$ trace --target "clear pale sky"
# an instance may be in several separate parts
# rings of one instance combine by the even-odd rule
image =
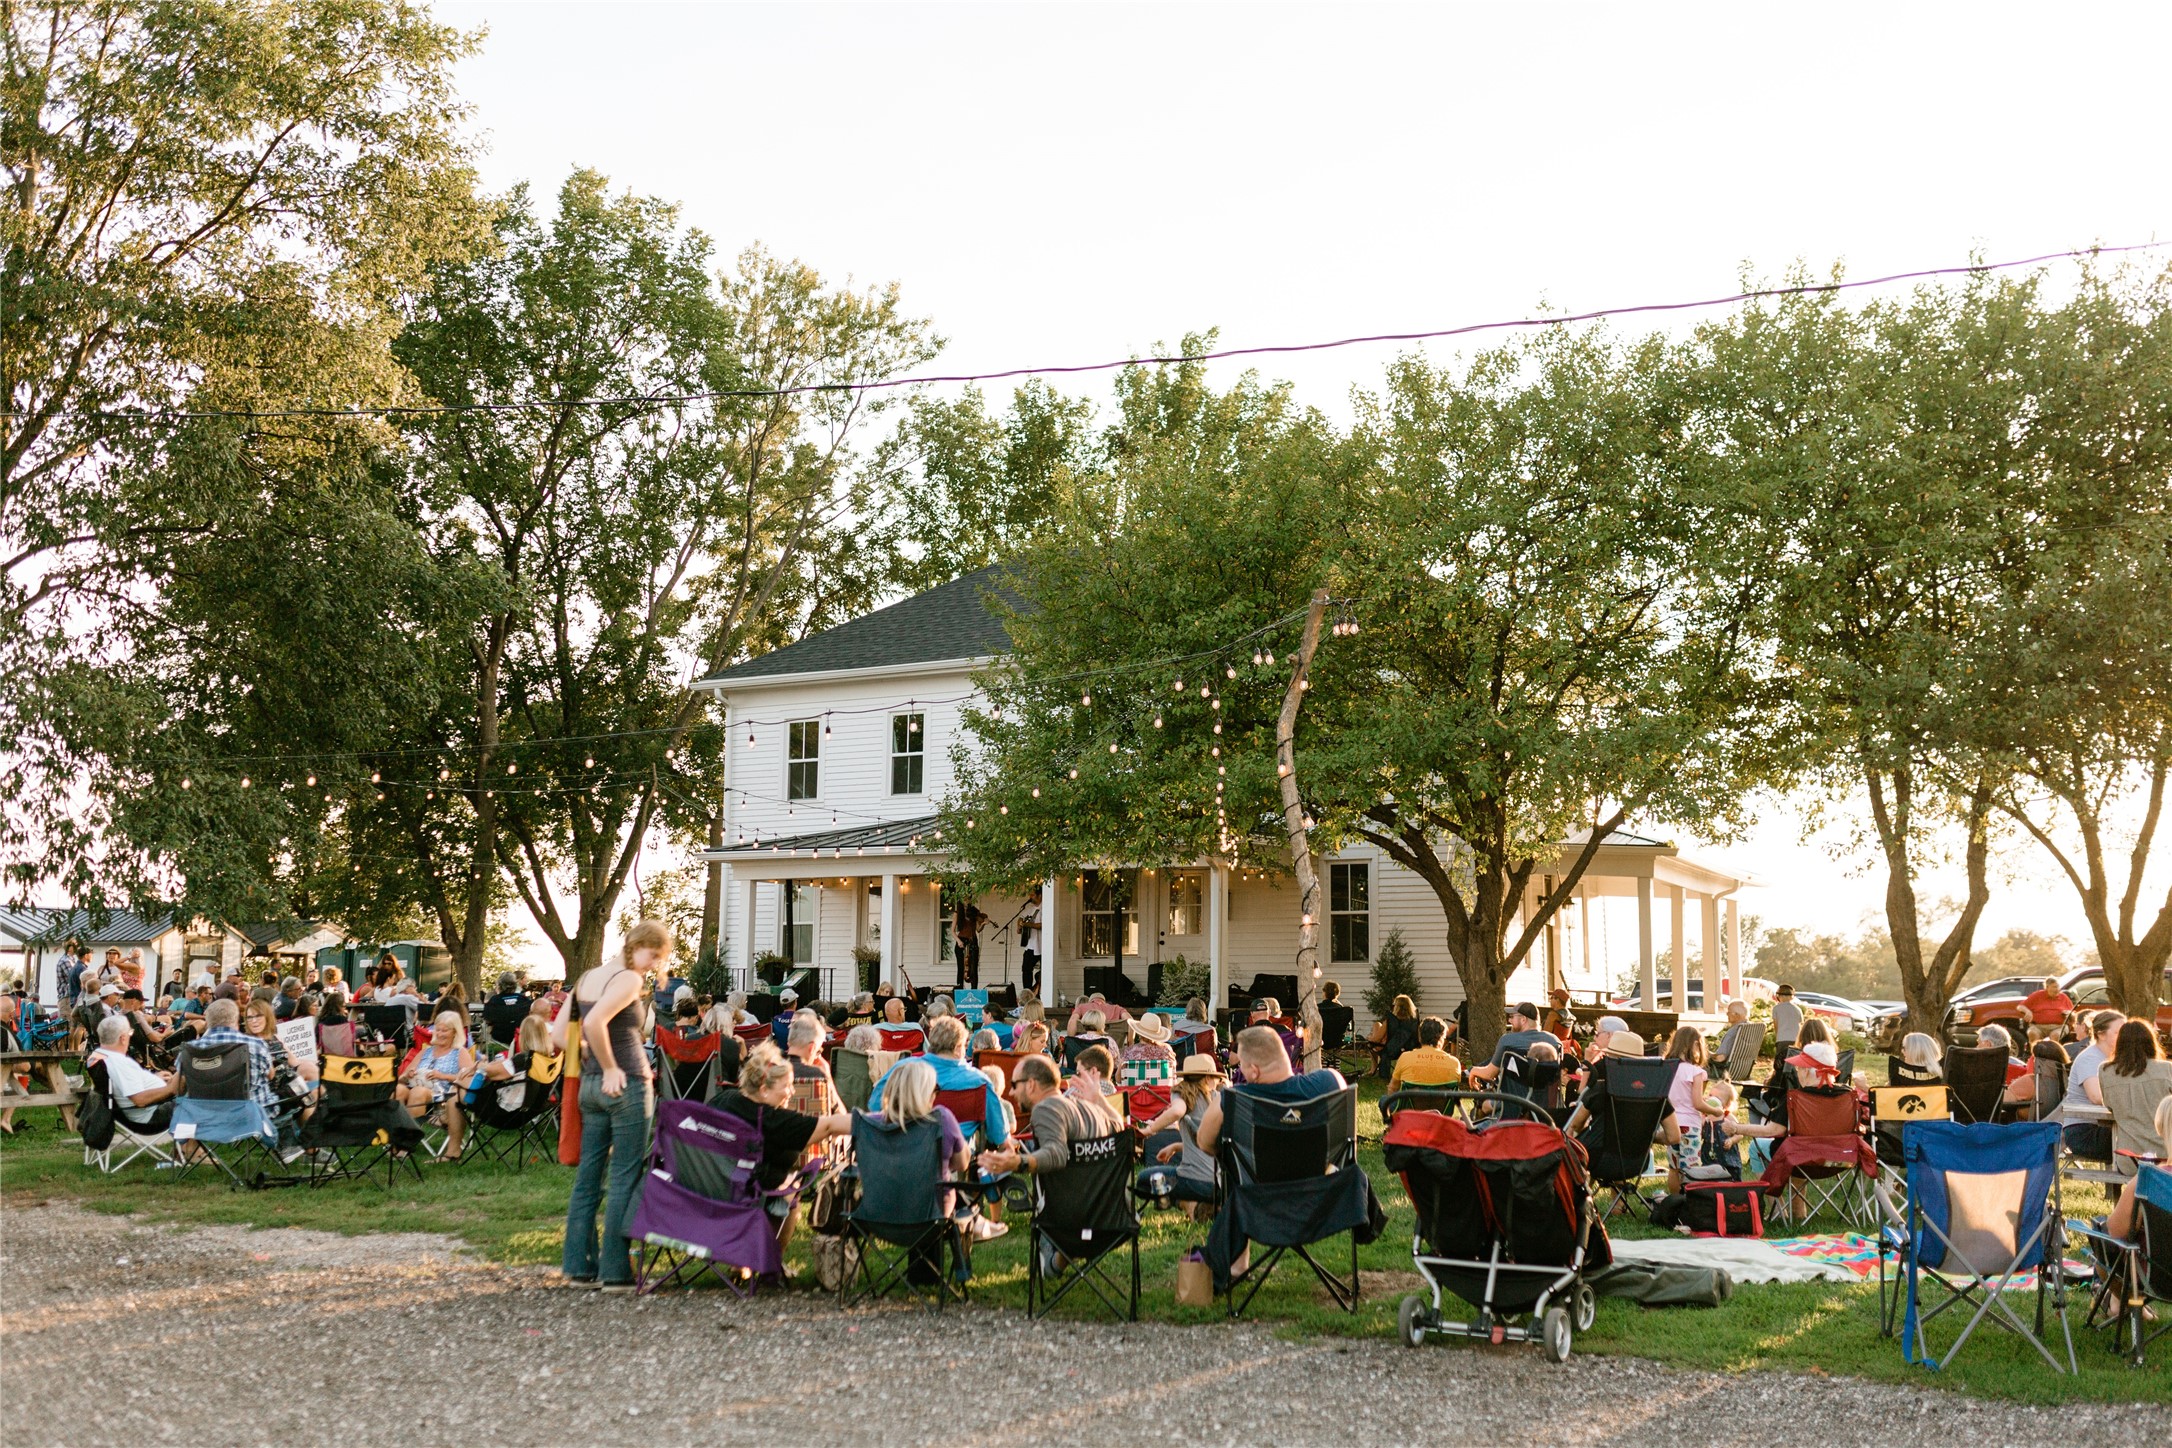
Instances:
[[[949,339],[942,370],[970,371],[1122,358],[1213,326],[1234,347],[1435,328],[1556,310],[1725,295],[1745,269],[1770,279],[1798,260],[1860,276],[2172,235],[2172,167],[2165,162],[2164,59],[2172,53],[2172,6],[1706,6],[822,5],[439,3],[444,19],[490,33],[461,73],[493,188],[526,179],[547,195],[574,165],[597,168],[622,186],[673,200],[728,253],[757,241],[841,279],[901,282],[906,303]],[[1853,932],[1883,897],[1863,855],[1803,841],[1797,811],[1775,806],[1749,838],[1715,852],[1766,881],[1744,904],[1770,922]],[[2086,939],[2067,887],[2033,845],[2008,847],[1988,935],[2016,925]],[[1379,376],[1393,349],[1375,346],[1272,361],[1261,369],[1332,412]]]

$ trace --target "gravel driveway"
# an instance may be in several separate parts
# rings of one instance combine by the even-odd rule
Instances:
[[[1285,1341],[1260,1328],[1029,1324],[1013,1313],[967,1309],[936,1320],[894,1307],[840,1314],[826,1298],[795,1292],[734,1304],[713,1293],[649,1301],[556,1290],[547,1271],[480,1264],[437,1237],[155,1227],[58,1204],[9,1209],[0,1221],[0,1440],[7,1448],[337,1444],[341,1448],[461,1448],[477,1444],[678,1445],[1158,1443],[1272,1445],[1515,1442],[1765,1446],[1786,1423],[1793,1441],[1835,1445],[1941,1442],[2163,1444],[2137,1413],[2083,1406],[2052,1412],[1903,1387],[1772,1374],[1731,1377],[1593,1356],[1551,1366],[1534,1350],[1405,1350],[1392,1343]]]

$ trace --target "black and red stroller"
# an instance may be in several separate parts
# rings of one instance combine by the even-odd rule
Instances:
[[[1558,1128],[1546,1108],[1502,1093],[1406,1089],[1380,1103],[1389,1123],[1384,1139],[1386,1165],[1399,1174],[1418,1215],[1412,1261],[1431,1293],[1405,1296],[1398,1315],[1400,1335],[1413,1348],[1429,1335],[1470,1337],[1498,1343],[1537,1341],[1557,1363],[1568,1358],[1574,1332],[1588,1331],[1597,1314],[1595,1296],[1584,1275],[1612,1264],[1610,1244],[1593,1210],[1584,1147]],[[1453,1114],[1460,1102],[1492,1102],[1496,1112],[1516,1111],[1526,1119],[1497,1117],[1475,1124]],[[1444,1289],[1477,1309],[1474,1320],[1450,1322],[1442,1306]]]

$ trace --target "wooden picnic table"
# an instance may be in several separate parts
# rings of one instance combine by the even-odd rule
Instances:
[[[64,1072],[65,1065],[80,1065],[80,1059],[75,1053],[64,1051],[17,1051],[0,1053],[0,1109],[0,1128],[12,1129],[15,1110],[50,1107],[59,1109],[68,1132],[76,1131],[75,1103],[78,1098],[68,1085]],[[17,1081],[18,1073],[30,1075],[34,1084],[41,1081],[51,1089],[45,1092],[25,1091]]]

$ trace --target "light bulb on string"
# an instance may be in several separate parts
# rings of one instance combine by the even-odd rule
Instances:
[[[377,771],[373,771],[370,778],[373,784],[381,782],[381,773]]]
[[[1031,792],[1032,798],[1040,798],[1041,792],[1038,787],[1034,787]]]
[[[823,735],[825,739],[832,736],[831,716],[826,712],[824,716]]]
[[[1069,769],[1069,778],[1074,781],[1080,776],[1076,767]]]
[[[247,776],[242,776],[239,782],[241,788],[245,789],[251,787],[252,780]]]
[[[1265,653],[1264,657],[1264,661],[1267,666],[1273,666],[1275,662],[1275,657],[1271,651]]]
[[[1158,713],[1154,716],[1153,727],[1159,729],[1163,727],[1163,716]]]
[[[583,763],[585,768],[593,768],[595,763],[593,756],[585,756]]]
[[[192,782],[189,778],[185,777],[180,782],[180,787],[184,790],[188,790],[192,788]]]
[[[305,784],[313,788],[317,784],[316,776],[312,773],[307,776]]]
[[[1228,666],[1225,671],[1227,678],[1233,680],[1238,676],[1234,666]]]
[[[1118,746],[1112,742],[1108,747],[1109,753],[1113,755],[1118,752]]]
[[[1183,681],[1179,679],[1174,682],[1173,691],[1180,694],[1184,692],[1185,688]]]
[[[506,768],[506,772],[509,776],[515,774],[517,770],[517,764],[509,763]]]
[[[1082,706],[1091,706],[1092,702],[1092,697],[1090,693],[1086,693],[1082,695]]]
[[[1212,726],[1212,732],[1217,735],[1221,734],[1223,727],[1218,719]]]

